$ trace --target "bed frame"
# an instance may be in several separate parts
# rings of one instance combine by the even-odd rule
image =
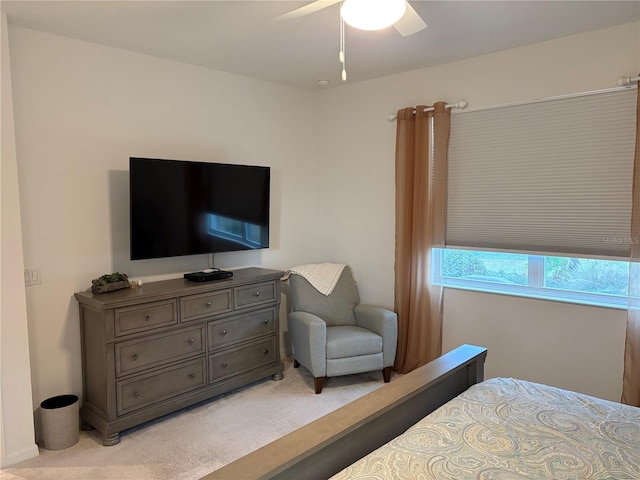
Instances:
[[[299,480],[305,478],[326,479],[402,433],[413,424],[471,386],[484,380],[484,363],[487,352],[485,348],[469,345],[464,345],[407,374],[400,376],[370,393],[320,418],[205,476],[202,480],[281,479]]]

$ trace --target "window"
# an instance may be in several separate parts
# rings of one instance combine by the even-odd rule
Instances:
[[[448,189],[446,243],[448,247],[495,251],[541,252],[579,257],[629,258],[630,244],[622,241],[630,230],[637,95],[637,88],[626,88],[548,99],[527,103],[465,111],[452,115],[447,184]]]
[[[463,111],[452,116],[448,163],[446,249],[434,250],[432,281],[445,286],[589,304],[626,308],[629,301],[629,256],[631,239],[627,236],[630,229],[637,98],[638,90],[634,87],[570,95],[522,103]]]
[[[629,262],[613,260],[536,255],[488,251],[451,249],[434,249],[433,282],[448,287],[515,295],[621,308],[626,308],[628,300]]]

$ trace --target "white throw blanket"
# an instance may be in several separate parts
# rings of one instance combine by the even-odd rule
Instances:
[[[325,295],[330,295],[338,281],[343,270],[347,266],[344,264],[324,263],[318,264],[308,264],[295,266],[285,272],[281,280],[286,281],[291,274],[301,275],[313,286],[321,293]]]

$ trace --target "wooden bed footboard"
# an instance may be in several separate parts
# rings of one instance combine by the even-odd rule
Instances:
[[[416,422],[471,386],[484,380],[484,363],[487,352],[485,348],[469,345],[463,345],[427,364],[320,418],[205,476],[202,480],[281,479],[301,480],[306,479],[327,479],[352,463],[399,435]]]

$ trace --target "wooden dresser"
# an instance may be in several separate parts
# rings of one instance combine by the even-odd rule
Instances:
[[[279,330],[280,278],[284,272],[257,268],[235,270],[232,278],[201,283],[178,279],[147,283],[136,289],[127,289],[99,295],[84,291],[75,294],[80,310],[83,374],[83,405],[80,412],[84,427],[94,427],[104,435],[103,445],[114,445],[119,442],[121,431],[268,376],[275,380],[282,379],[283,365],[280,358]]]

